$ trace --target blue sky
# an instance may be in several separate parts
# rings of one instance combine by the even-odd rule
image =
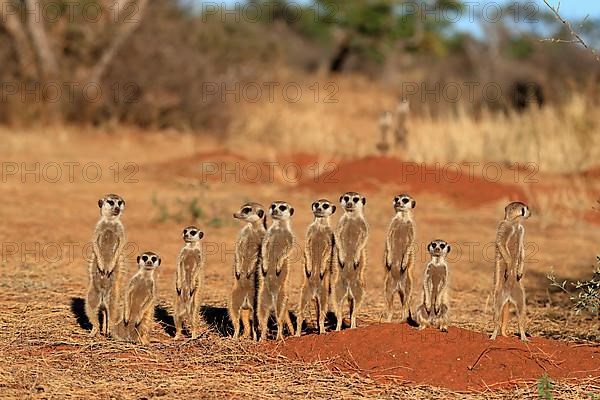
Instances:
[[[564,0],[560,2],[560,10],[564,17],[571,19],[579,19],[584,18],[588,14],[592,17],[600,18],[600,0]],[[505,4],[512,1],[498,0],[463,0],[468,3],[474,4],[473,9],[482,9],[488,3]],[[228,4],[243,2],[245,0],[190,0],[197,3]],[[529,4],[533,4],[540,9],[545,9],[546,7],[543,0],[521,0],[522,3]],[[309,3],[311,0],[291,0],[300,3]],[[559,3],[558,0],[549,0],[550,4],[556,5]]]

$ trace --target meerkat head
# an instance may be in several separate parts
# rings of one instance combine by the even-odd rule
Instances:
[[[335,213],[337,207],[329,201],[325,199],[321,199],[312,203],[312,211],[315,217],[319,218],[328,217]]]
[[[152,252],[145,252],[137,257],[137,262],[139,269],[143,268],[147,270],[153,270],[159,267],[161,263],[161,258],[156,254]]]
[[[340,197],[340,202],[343,208],[347,212],[352,212],[362,210],[366,204],[366,198],[362,195],[358,193],[354,192],[347,192]]]
[[[386,110],[380,114],[379,121],[379,123],[381,127],[387,127],[391,125],[392,123],[392,114],[390,111]]]
[[[403,212],[413,210],[416,206],[416,201],[410,195],[406,194],[400,194],[395,196],[393,202],[393,206],[396,212]]]
[[[528,206],[521,202],[512,202],[505,207],[505,220],[511,220],[519,218],[526,219],[530,217],[531,213]]]
[[[182,237],[185,243],[195,243],[202,239],[204,235],[204,233],[194,226],[189,226],[185,228],[184,228],[182,233]]]
[[[451,251],[451,247],[445,240],[438,239],[429,243],[427,247],[428,251],[432,257],[444,257]]]
[[[98,205],[100,209],[101,216],[111,219],[116,219],[120,217],[123,212],[125,208],[125,203],[124,199],[119,196],[115,194],[109,194],[98,200]]]
[[[290,206],[290,204],[286,202],[282,201],[276,201],[271,204],[269,209],[269,213],[273,219],[278,220],[286,220],[290,218],[294,213],[294,208]]]
[[[240,220],[251,223],[254,223],[262,220],[266,225],[266,213],[263,206],[257,203],[247,203],[242,205],[239,211],[233,214],[233,217]]]

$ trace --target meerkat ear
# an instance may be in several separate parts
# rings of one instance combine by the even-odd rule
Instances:
[[[294,208],[290,207],[290,216],[293,216],[294,212]]]
[[[449,244],[447,244],[447,253],[450,253],[451,251],[451,245]]]
[[[161,264],[161,259],[162,258],[158,257],[158,266],[162,265]]]
[[[343,199],[343,195],[342,196],[341,195],[339,199],[340,203],[341,203]]]
[[[427,251],[430,252],[431,252],[431,247],[432,243],[429,243],[427,246]]]
[[[333,215],[336,211],[336,206],[334,205],[330,206],[332,207],[332,213]]]
[[[521,211],[521,215],[524,216],[526,215],[526,207],[522,207]]]
[[[365,205],[366,205],[366,197],[363,196],[362,199],[362,204]]]
[[[104,201],[103,199],[99,199],[98,202],[99,209],[100,208],[102,208]]]
[[[204,232],[200,231],[199,231],[198,235],[199,239],[202,239],[204,236]]]
[[[139,264],[141,257],[139,256],[137,256],[137,263]]]
[[[257,212],[257,216],[258,214],[259,218],[263,218],[264,214],[265,214],[264,210],[260,209]]]
[[[412,202],[412,206],[410,207],[414,209],[416,206],[416,200],[413,199]]]

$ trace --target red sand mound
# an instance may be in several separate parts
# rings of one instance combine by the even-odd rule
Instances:
[[[501,169],[496,163],[486,168],[475,169],[472,165],[460,164],[444,164],[427,166],[420,163],[404,162],[394,158],[384,157],[367,157],[362,159],[338,163],[334,171],[328,171],[316,179],[308,178],[300,183],[300,187],[306,187],[318,192],[336,189],[343,191],[365,191],[376,188],[380,184],[396,184],[399,190],[413,193],[426,192],[443,195],[456,202],[469,205],[477,205],[502,199],[511,200],[525,200],[524,194],[518,186],[502,183],[503,175],[506,180],[513,177],[514,173],[507,169]]]
[[[299,338],[292,338],[273,346],[276,351],[289,358],[307,362],[325,361],[329,369],[358,373],[383,382],[398,381],[415,384],[426,384],[458,391],[483,390],[514,385],[520,382],[534,381],[546,373],[553,379],[570,378],[600,378],[600,348],[532,337],[530,342],[523,343],[517,337],[501,338],[491,342],[487,335],[453,327],[446,334],[430,328],[420,331],[405,324],[377,324],[361,328],[323,335],[310,334]]]

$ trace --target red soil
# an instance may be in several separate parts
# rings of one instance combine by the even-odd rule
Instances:
[[[367,376],[382,382],[398,381],[414,384],[423,384],[446,388],[457,391],[478,391],[515,385],[519,383],[535,381],[546,373],[553,379],[576,378],[600,378],[600,347],[595,347],[532,337],[530,342],[521,342],[517,337],[499,338],[495,341],[490,341],[487,335],[453,327],[446,334],[431,328],[420,331],[405,324],[377,324],[366,327],[323,335],[310,334],[299,338],[291,338],[274,346],[274,350],[288,358],[306,362],[325,361],[328,368]]]
[[[375,188],[381,184],[393,184],[398,185],[398,190],[413,193],[426,192],[439,194],[463,205],[478,205],[499,200],[526,200],[523,192],[518,186],[501,182],[503,174],[507,176],[514,174],[507,169],[500,169],[495,165],[484,171],[480,169],[475,170],[466,164],[451,164],[427,166],[419,163],[405,162],[390,157],[367,157],[362,159],[338,163],[335,172],[329,172],[322,175],[321,179],[307,179],[301,182],[300,186],[309,188],[317,192],[328,191],[335,189],[343,191],[366,191]]]

